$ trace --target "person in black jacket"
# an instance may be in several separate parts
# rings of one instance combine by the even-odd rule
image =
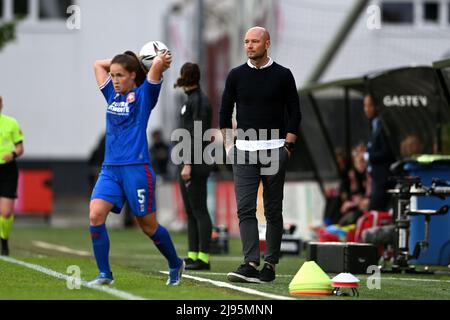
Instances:
[[[161,176],[166,180],[168,176],[168,166],[170,151],[169,145],[164,141],[162,131],[160,130],[156,130],[152,132],[152,144],[150,148],[150,153],[153,167],[157,175]]]
[[[207,182],[209,174],[209,166],[205,163],[202,156],[202,163],[194,163],[194,141],[199,138],[204,150],[206,144],[202,141],[203,133],[211,127],[211,107],[207,97],[202,91],[199,84],[200,78],[200,70],[197,64],[188,62],[183,65],[180,71],[180,75],[174,87],[182,87],[187,96],[187,100],[181,109],[180,122],[179,127],[189,131],[191,139],[191,157],[180,166],[179,180],[183,200],[188,219],[188,258],[185,259],[187,270],[210,270],[210,264],[209,257],[212,227],[212,223],[207,206]],[[202,136],[198,137],[194,136],[194,125],[201,125],[202,129]]]
[[[391,164],[395,162],[396,159],[385,133],[382,127],[378,113],[372,96],[366,95],[364,99],[364,111],[367,117],[371,122],[372,133],[369,141],[366,155],[366,159],[369,164],[369,171],[371,178],[371,190],[370,195],[369,210],[387,211],[390,204],[390,196],[386,191],[393,186],[389,179],[391,175],[390,168]]]
[[[235,271],[227,274],[228,280],[234,282],[249,282],[254,283],[275,281],[275,266],[279,261],[283,228],[282,203],[286,169],[288,161],[294,149],[301,119],[299,99],[295,80],[291,71],[275,62],[267,55],[270,44],[270,33],[263,27],[253,27],[248,30],[243,41],[248,58],[247,62],[231,70],[226,81],[220,113],[220,124],[226,151],[230,158],[237,154],[238,159],[233,165],[233,169],[240,233],[245,261]],[[259,271],[260,258],[258,223],[256,213],[257,193],[261,181],[263,185],[264,213],[267,222],[266,241],[266,249],[263,268]],[[236,107],[237,137],[235,142],[232,132],[232,120],[234,107]]]

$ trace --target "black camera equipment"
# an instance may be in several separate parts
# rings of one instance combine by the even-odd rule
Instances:
[[[429,225],[432,216],[445,215],[449,209],[449,205],[444,205],[436,210],[411,210],[410,205],[412,196],[432,196],[437,197],[443,200],[450,196],[450,183],[441,179],[433,179],[430,187],[423,186],[420,177],[405,176],[407,177],[393,177],[397,183],[396,188],[388,190],[388,193],[392,194],[394,202],[394,213],[396,237],[396,242],[394,248],[394,259],[391,269],[382,269],[381,272],[388,272],[399,273],[403,272],[410,273],[433,274],[440,273],[446,273],[448,272],[432,271],[426,267],[422,270],[416,270],[416,266],[409,264],[410,260],[417,259],[422,251],[426,250],[429,246]],[[424,216],[425,220],[425,239],[416,243],[412,255],[409,252],[410,216]]]

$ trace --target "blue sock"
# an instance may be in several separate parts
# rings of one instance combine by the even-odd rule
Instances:
[[[150,237],[158,249],[164,256],[167,260],[169,264],[169,268],[178,268],[183,261],[178,257],[174,246],[170,236],[167,230],[162,225],[158,225],[157,230],[154,235]]]
[[[94,254],[96,259],[97,265],[100,273],[104,273],[109,276],[112,275],[111,272],[109,262],[109,253],[110,243],[107,231],[105,224],[98,226],[90,226],[89,228],[93,245]]]

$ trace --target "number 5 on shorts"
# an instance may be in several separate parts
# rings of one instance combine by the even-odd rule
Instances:
[[[138,201],[140,205],[140,211],[143,212],[145,211],[145,194],[146,190],[144,189],[138,189],[137,192],[138,197]]]

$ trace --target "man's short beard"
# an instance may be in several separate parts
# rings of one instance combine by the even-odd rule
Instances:
[[[266,55],[267,51],[265,51],[259,55],[255,56],[253,56],[252,58],[248,57],[252,60],[257,60],[262,58]]]

